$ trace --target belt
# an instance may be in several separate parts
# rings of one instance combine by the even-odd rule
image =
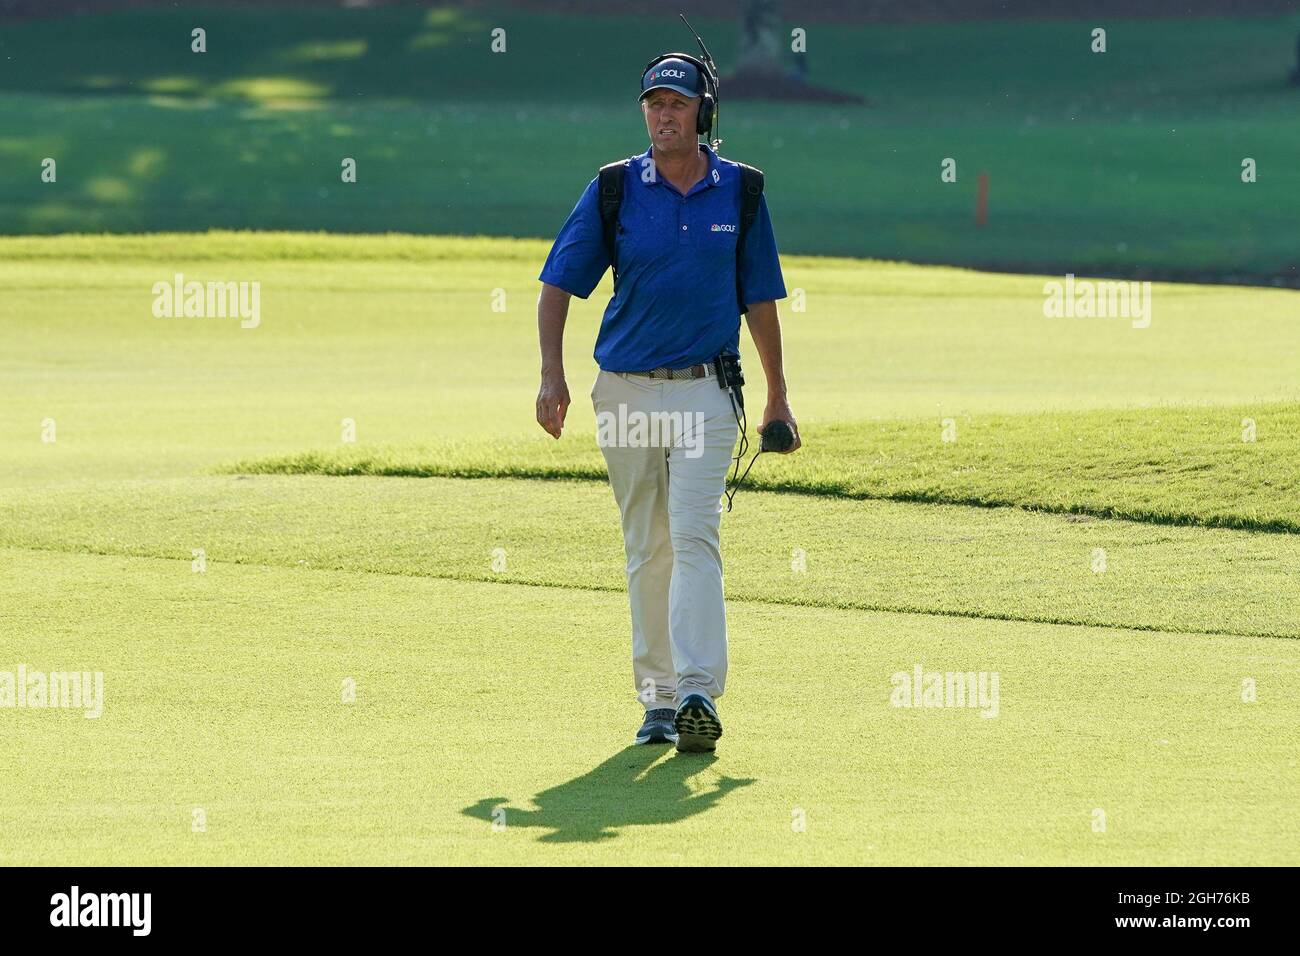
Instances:
[[[687,368],[673,369],[665,367],[660,367],[646,371],[625,373],[633,375],[644,376],[651,378],[674,379],[680,380],[705,378],[715,373],[711,364],[698,364]]]

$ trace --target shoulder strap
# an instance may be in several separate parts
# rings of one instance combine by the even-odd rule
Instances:
[[[747,314],[747,308],[740,290],[740,259],[746,237],[759,212],[764,186],[764,174],[760,169],[746,164],[737,162],[741,175],[740,210],[737,237],[737,298],[741,314]]]
[[[623,196],[624,173],[628,160],[624,159],[600,167],[598,176],[599,205],[604,241],[616,279],[618,273],[617,264],[615,260],[616,246],[616,236],[619,212]]]

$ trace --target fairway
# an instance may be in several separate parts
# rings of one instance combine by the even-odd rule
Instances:
[[[633,697],[622,537],[594,436],[591,349],[610,280],[571,310],[565,345],[572,405],[564,438],[553,442],[535,424],[537,274],[547,243],[511,239],[222,233],[0,239],[0,669],[103,671],[103,713],[0,707],[0,823],[2,864],[679,864],[1296,864],[1300,833],[1300,620],[1300,409],[1298,292],[1155,283],[1149,329],[1120,318],[1045,318],[1042,278],[839,258],[782,257],[787,287],[804,292],[805,310],[782,305],[790,396],[806,446],[791,458],[762,457],[722,525],[733,677],[719,705],[727,727],[715,758],[629,746],[640,710]],[[152,287],[174,278],[261,283],[261,324],[244,330],[236,318],[155,318]],[[894,676],[915,670],[998,674],[997,710],[891,707]],[[762,375],[747,333],[741,333],[749,395],[762,395]]]

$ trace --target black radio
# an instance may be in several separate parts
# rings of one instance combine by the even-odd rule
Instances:
[[[734,388],[741,407],[743,407],[743,400],[740,389],[744,383],[739,356],[726,353],[721,353],[714,359],[713,364],[719,387],[723,389]]]

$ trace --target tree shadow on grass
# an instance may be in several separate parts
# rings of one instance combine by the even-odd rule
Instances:
[[[707,786],[689,786],[690,779],[705,774],[717,759],[715,755],[665,753],[663,746],[628,746],[580,777],[538,793],[531,801],[538,809],[530,810],[511,808],[507,797],[486,797],[461,811],[467,816],[488,821],[502,821],[507,828],[534,827],[551,831],[539,837],[539,842],[593,842],[615,838],[622,827],[670,824],[708,810],[730,792],[756,782],[752,779],[707,775]],[[499,807],[505,812],[493,817]]]

